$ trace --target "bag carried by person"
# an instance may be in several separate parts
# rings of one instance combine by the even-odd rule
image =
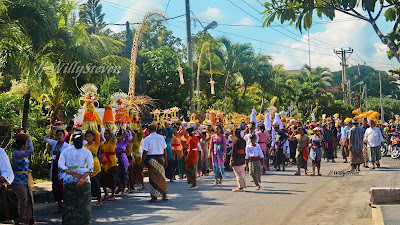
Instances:
[[[0,222],[11,220],[14,220],[20,217],[20,205],[18,195],[12,190],[8,189],[6,185],[5,186],[1,186],[0,203]]]

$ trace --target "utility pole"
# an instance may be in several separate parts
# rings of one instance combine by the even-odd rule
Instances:
[[[365,84],[364,87],[364,92],[365,106],[365,111],[369,110],[368,109],[368,102],[367,98],[368,100],[367,91],[367,84]]]
[[[193,59],[192,50],[191,31],[190,11],[190,4],[189,0],[185,0],[186,15],[186,19],[187,47],[188,62],[190,67],[191,86],[190,99],[190,111],[192,114],[195,110],[194,97],[194,85],[193,66]]]
[[[379,76],[380,92],[380,98],[381,114],[381,118],[383,124],[384,122],[384,116],[383,101],[382,86],[381,78],[381,74],[379,71]]]
[[[351,82],[349,79],[347,82],[347,89],[348,103],[350,105],[352,105],[352,99],[351,86]]]
[[[334,50],[334,53],[341,59],[342,71],[342,84],[343,98],[343,102],[348,103],[349,103],[348,98],[348,94],[347,81],[346,69],[347,67],[347,60],[353,52],[353,49],[351,48],[347,49],[341,48],[341,50]]]

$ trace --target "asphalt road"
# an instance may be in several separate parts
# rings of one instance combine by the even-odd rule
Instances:
[[[350,164],[344,164],[342,159],[338,158],[336,163],[322,163],[322,177],[300,176],[294,176],[296,166],[290,166],[285,172],[279,171],[272,171],[262,176],[261,190],[256,190],[247,173],[246,178],[248,187],[244,193],[231,192],[236,186],[236,181],[233,172],[226,172],[227,178],[223,180],[223,186],[213,187],[213,176],[203,177],[198,179],[199,190],[189,190],[185,180],[168,183],[169,193],[169,201],[165,202],[149,203],[148,182],[145,190],[137,190],[123,198],[117,196],[116,202],[105,202],[101,208],[93,208],[92,215],[92,224],[111,224],[115,225],[124,224],[337,224],[371,224],[371,210],[368,205],[369,201],[368,191],[370,187],[385,186],[399,186],[398,174],[400,170],[400,162],[386,157],[382,163],[382,168],[378,170],[364,169],[357,175],[328,175],[330,171],[345,171],[350,168]],[[37,224],[61,224],[61,215],[55,215],[51,213],[55,208],[56,204],[36,204],[35,213]]]

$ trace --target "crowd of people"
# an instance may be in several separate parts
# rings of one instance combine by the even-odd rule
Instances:
[[[138,129],[117,130],[103,129],[82,131],[79,127],[69,126],[65,129],[51,128],[49,134],[44,139],[52,148],[52,160],[50,177],[55,200],[59,204],[55,213],[62,213],[63,224],[90,224],[92,207],[91,201],[94,196],[97,201],[93,207],[101,207],[103,201],[116,201],[115,195],[126,196],[126,192],[131,193],[138,187],[144,188],[144,171],[148,171],[150,198],[149,202],[166,201],[168,192],[167,182],[186,179],[190,190],[199,189],[197,177],[213,175],[215,179],[213,185],[218,186],[222,185],[226,170],[233,170],[237,180],[237,187],[231,191],[243,192],[247,186],[245,179],[246,173],[250,173],[251,181],[259,191],[262,175],[271,170],[285,171],[288,165],[297,165],[296,176],[300,176],[303,169],[305,175],[322,176],[321,161],[336,163],[337,149],[341,149],[344,164],[350,162],[350,171],[359,170],[361,165],[369,169],[369,162],[373,169],[380,167],[380,147],[383,142],[382,132],[374,120],[354,119],[348,122],[323,121],[303,124],[298,121],[283,124],[274,121],[270,130],[266,129],[267,125],[261,122],[244,122],[233,128],[225,128],[223,124],[175,123],[167,121],[145,125]],[[12,218],[16,224],[23,223],[34,224],[34,220],[32,188],[28,157],[35,151],[29,134],[19,133],[14,136],[15,140],[13,146],[15,150],[12,154],[12,167],[6,153],[0,147],[0,182],[11,186],[20,199],[20,210],[18,218]],[[311,160],[312,170],[308,175],[308,164]]]

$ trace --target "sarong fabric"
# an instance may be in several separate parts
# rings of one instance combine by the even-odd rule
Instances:
[[[151,197],[160,197],[165,195],[169,192],[168,191],[165,174],[164,165],[164,156],[147,156],[146,161],[146,165],[148,169],[150,187],[150,191]]]
[[[359,165],[364,163],[363,150],[351,149],[349,156],[350,156],[350,161],[351,165]]]
[[[249,163],[249,167],[250,175],[252,176],[253,180],[259,182],[257,183],[261,183],[261,181],[262,169],[260,161],[250,161]]]
[[[237,180],[238,188],[244,188],[246,187],[245,176],[245,165],[241,165],[237,166],[234,166],[232,167],[235,174]]]
[[[116,173],[117,175],[116,168],[118,167],[114,166],[110,168],[106,171],[103,167],[102,169],[100,177],[100,182],[102,187],[105,187],[113,189],[116,187]]]
[[[91,208],[92,210],[91,201],[91,183],[85,182],[80,188],[76,187],[76,183],[68,183],[64,184],[64,199],[62,217],[62,225],[86,225],[91,223]]]
[[[307,161],[304,159],[302,154],[299,154],[297,158],[297,166],[300,168],[307,168]]]
[[[187,182],[188,184],[192,184],[194,186],[198,185],[197,184],[196,180],[197,178],[197,173],[196,164],[193,164],[188,166],[186,172],[187,170]]]
[[[20,204],[20,218],[16,219],[15,221],[16,223],[29,222],[27,221],[34,218],[33,203],[34,205],[34,203],[32,191],[26,184],[12,184],[12,190],[15,191],[19,198]]]
[[[129,178],[132,184],[136,184],[143,185],[143,177],[144,179],[143,170],[143,166],[140,164],[135,163],[134,165],[130,166],[129,166],[128,170],[129,174]]]
[[[55,202],[62,201],[63,193],[63,179],[59,179],[58,166],[58,164],[55,164],[52,168],[52,190],[54,197]],[[58,163],[58,161],[56,162]]]
[[[375,147],[368,147],[369,161],[373,162],[378,161],[381,159],[381,146],[377,146]]]

